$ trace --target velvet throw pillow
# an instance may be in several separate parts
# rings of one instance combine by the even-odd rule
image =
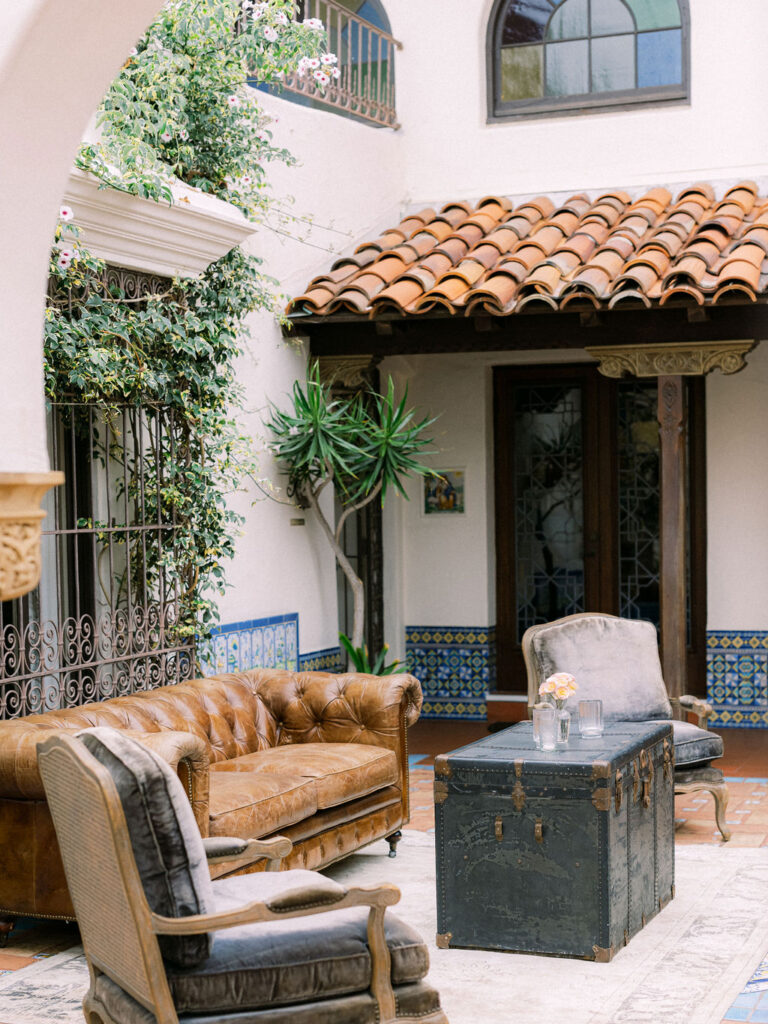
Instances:
[[[108,769],[115,783],[126,819],[134,855],[149,906],[155,913],[169,917],[181,917],[210,912],[214,905],[212,889],[203,843],[191,807],[179,778],[165,762],[146,747],[115,729],[96,727],[77,733],[78,737],[94,757]],[[212,955],[212,936],[208,933],[191,936],[159,936],[159,942],[163,957],[181,967],[194,967]]]

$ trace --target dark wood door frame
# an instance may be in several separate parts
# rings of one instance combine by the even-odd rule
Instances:
[[[513,445],[501,441],[511,436],[514,411],[504,397],[510,381],[579,382],[584,388],[583,430],[595,456],[584,460],[584,536],[585,610],[619,613],[618,535],[614,515],[618,504],[617,447],[615,420],[616,383],[598,375],[593,366],[581,364],[551,366],[499,367],[494,370],[495,475],[496,513],[497,670],[500,692],[525,692],[525,679],[517,634],[514,586],[504,582],[514,580],[514,544]],[[674,657],[682,668],[672,675],[670,692],[676,693],[687,675],[687,692],[706,693],[706,522],[704,377],[680,378],[680,394],[687,396],[687,414],[682,421],[690,426],[690,436],[676,435],[677,453],[689,462],[676,479],[684,485],[683,501],[691,502],[690,531],[686,534],[685,525],[673,535],[667,522],[666,541],[675,545],[675,563],[668,554],[662,562],[660,592],[667,595],[663,614],[668,616],[667,634],[676,639],[664,656],[665,670]],[[686,643],[685,579],[690,582],[690,643]],[[680,561],[681,537],[688,547],[688,557]],[[670,607],[669,596],[674,593],[681,607]],[[677,502],[676,514],[684,513],[684,503]],[[600,501],[588,500],[599,490]],[[667,500],[672,491],[666,482]]]

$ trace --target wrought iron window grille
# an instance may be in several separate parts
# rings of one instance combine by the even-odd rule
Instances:
[[[48,429],[52,468],[64,470],[67,483],[46,495],[42,537],[42,577],[40,585],[25,597],[0,605],[0,718],[14,718],[150,689],[188,679],[194,670],[194,639],[179,620],[184,583],[174,570],[182,528],[169,495],[169,468],[174,458],[173,409],[160,405],[106,405],[76,401],[61,396],[49,406]],[[170,281],[108,266],[107,282],[135,300],[169,289]]]

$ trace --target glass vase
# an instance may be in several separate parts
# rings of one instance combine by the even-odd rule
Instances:
[[[555,714],[555,723],[556,743],[558,747],[563,747],[567,746],[569,740],[571,721],[571,712],[565,709],[558,709]]]

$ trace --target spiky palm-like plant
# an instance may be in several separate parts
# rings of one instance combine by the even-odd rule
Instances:
[[[363,584],[344,552],[341,542],[343,527],[350,515],[380,496],[383,503],[389,489],[408,499],[403,483],[410,475],[432,475],[434,471],[417,460],[432,442],[424,433],[434,421],[428,417],[417,420],[415,410],[407,408],[407,393],[397,402],[393,381],[388,379],[386,393],[359,394],[351,398],[333,398],[329,387],[321,382],[318,365],[316,361],[308,370],[306,383],[295,381],[291,409],[282,411],[273,405],[267,425],[274,436],[272,450],[289,477],[289,493],[303,506],[313,510],[347,580],[353,595],[353,627],[351,647],[362,647],[365,609]],[[322,492],[331,482],[343,509],[335,524],[329,523],[318,502]]]

